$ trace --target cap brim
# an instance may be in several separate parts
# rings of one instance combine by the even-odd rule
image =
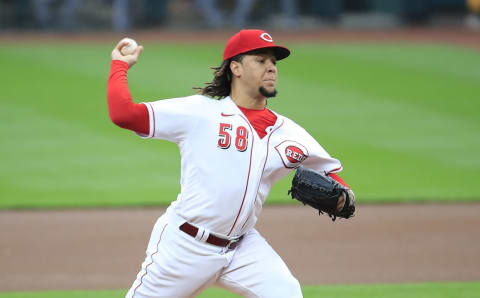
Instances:
[[[280,46],[276,46],[272,47],[274,51],[275,57],[276,55],[277,60],[280,60],[286,58],[290,55],[290,50],[284,47]]]

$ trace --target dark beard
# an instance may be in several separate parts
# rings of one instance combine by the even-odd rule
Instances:
[[[263,86],[259,88],[259,90],[260,94],[268,98],[275,97],[277,95],[277,91],[275,88],[272,92],[267,91]]]

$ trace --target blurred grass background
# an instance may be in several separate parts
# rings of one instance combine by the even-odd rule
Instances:
[[[361,202],[436,201],[480,201],[480,191],[473,186],[480,177],[480,119],[477,114],[480,109],[480,52],[466,48],[430,44],[328,44],[302,43],[289,45],[294,55],[279,63],[279,96],[269,101],[269,107],[303,125],[332,156],[340,159],[345,167],[341,175],[352,187]],[[0,81],[2,85],[0,113],[1,127],[0,208],[165,205],[176,198],[179,188],[180,157],[176,145],[164,141],[139,139],[134,133],[115,127],[109,120],[106,104],[106,85],[113,43],[81,44],[24,42],[19,44],[0,44]],[[219,65],[223,44],[185,45],[147,43],[139,62],[129,73],[130,90],[136,102],[192,95],[192,86],[200,86],[211,79],[213,73],[207,67]],[[287,194],[291,178],[291,174],[273,188],[267,203],[292,203]]]
[[[466,298],[477,297],[480,287],[480,282],[455,282],[435,283],[410,284],[390,284],[368,285],[333,285],[311,286],[302,286],[302,289],[304,297],[324,297],[347,298],[379,298],[383,297],[398,298]],[[102,290],[100,291],[55,291],[33,292],[6,292],[0,293],[0,298],[86,298],[90,297],[101,298],[123,297],[125,290]],[[220,288],[209,288],[196,297],[202,298],[217,298],[241,297],[232,293]]]

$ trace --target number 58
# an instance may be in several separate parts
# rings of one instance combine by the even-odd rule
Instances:
[[[230,147],[231,141],[232,124],[226,123],[220,123],[219,129],[219,133],[218,146],[222,149],[227,149]],[[238,126],[236,130],[235,142],[235,146],[238,151],[242,152],[247,149],[248,131],[244,126]]]

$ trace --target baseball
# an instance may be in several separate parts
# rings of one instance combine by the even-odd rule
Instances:
[[[134,53],[138,46],[136,41],[130,38],[125,38],[120,42],[128,42],[128,44],[127,44],[121,48],[121,53],[123,56],[130,55]]]

